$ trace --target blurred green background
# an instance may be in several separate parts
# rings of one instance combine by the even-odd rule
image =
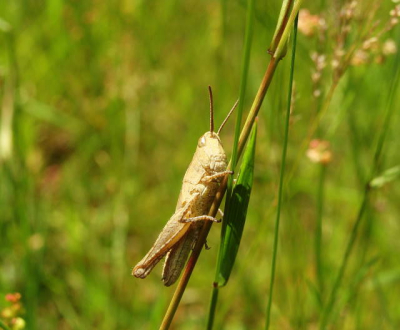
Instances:
[[[157,329],[175,288],[165,288],[160,280],[161,265],[157,266],[145,281],[130,276],[131,269],[147,251],[174,210],[183,175],[192,157],[198,137],[209,129],[207,85],[213,86],[217,127],[238,96],[245,21],[246,1],[182,1],[29,1],[4,1],[0,3],[1,162],[0,167],[0,293],[21,292],[27,329]],[[377,138],[381,131],[398,57],[397,52],[350,67],[341,79],[313,137],[329,141],[333,160],[325,166],[311,162],[305,153],[304,142],[324,96],[316,97],[311,72],[316,67],[310,56],[315,50],[326,55],[327,68],[334,59],[335,40],[332,36],[340,25],[338,14],[345,2],[304,2],[311,12],[326,17],[327,37],[323,47],[316,36],[299,35],[285,188],[271,329],[316,329],[321,312],[316,294],[315,249],[316,217],[322,210],[322,249],[324,297],[331,289],[355,220],[373,161]],[[234,272],[227,287],[222,288],[216,318],[216,329],[257,329],[263,327],[269,284],[270,265],[288,78],[289,60],[285,58],[278,69],[260,114],[253,193],[251,197],[247,222]],[[400,188],[396,180],[370,192],[368,205],[334,310],[332,329],[400,329],[400,221]],[[211,250],[202,253],[173,323],[173,329],[204,329],[218,248],[220,225],[214,225],[208,240]],[[245,111],[249,108],[270,58],[267,51],[279,13],[280,1],[257,1]],[[395,85],[394,109],[378,169],[379,173],[400,164],[399,88]],[[231,119],[222,133],[222,140],[230,156],[235,121]],[[393,3],[384,1],[372,21],[388,22]],[[364,21],[354,18],[347,47],[351,47],[358,31],[365,30]],[[379,45],[391,38],[399,47],[399,30],[392,29],[379,37]],[[323,96],[331,84],[331,75],[328,68],[319,82]],[[365,1],[360,11],[372,8],[373,1]],[[323,168],[323,197],[318,188]],[[1,297],[0,308],[8,305]]]

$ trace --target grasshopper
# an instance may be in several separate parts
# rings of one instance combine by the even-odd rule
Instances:
[[[177,280],[185,264],[190,252],[197,240],[204,221],[221,222],[208,214],[223,177],[234,172],[227,171],[227,158],[219,136],[220,131],[237,105],[237,101],[215,134],[214,130],[213,107],[213,99],[211,87],[209,85],[210,109],[210,130],[200,137],[194,156],[185,174],[175,212],[162,230],[153,246],[145,256],[132,270],[132,275],[139,278],[145,278],[162,258],[166,256],[162,274],[162,280],[165,286],[170,286]]]

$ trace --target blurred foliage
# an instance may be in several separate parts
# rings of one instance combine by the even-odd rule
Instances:
[[[27,329],[154,329],[158,326],[174,289],[161,286],[159,265],[145,281],[132,278],[129,270],[144,255],[175,208],[182,177],[194,151],[197,139],[208,129],[208,85],[213,86],[217,123],[221,122],[238,96],[244,29],[245,1],[224,2],[168,1],[161,2],[28,0],[0,2],[0,95],[1,99],[0,230],[0,294],[17,291],[22,294]],[[322,235],[323,272],[326,287],[330,287],[342,256],[372,162],[376,138],[381,127],[396,58],[396,53],[374,62],[350,67],[341,80],[313,138],[329,140],[333,157],[326,166]],[[285,190],[272,319],[272,329],[313,329],[318,323],[320,306],[315,296],[314,236],[319,168],[302,153],[298,164],[298,155],[319,107],[311,76],[314,63],[309,55],[321,45],[314,39],[303,35],[299,37],[295,73],[296,91],[293,104],[287,165],[292,174]],[[230,282],[220,297],[216,328],[247,329],[263,327],[268,289],[274,214],[282,144],[284,113],[289,64],[284,58],[261,110],[253,190],[246,228]],[[400,327],[400,293],[399,232],[400,190],[396,179],[373,191],[335,312],[334,329],[395,329]],[[217,253],[219,226],[215,225],[208,240],[212,249],[202,254],[174,321],[175,329],[200,329],[204,327]],[[279,12],[280,1],[258,2],[245,109],[250,105],[269,59],[267,52]],[[398,110],[391,121],[379,174],[400,164],[399,116]],[[330,30],[336,29],[335,15],[341,2],[305,2],[313,14],[324,13]],[[222,139],[230,155],[234,123],[232,119],[222,134]],[[375,20],[387,21],[393,2],[382,2]],[[329,39],[322,51],[333,59],[334,39]],[[331,82],[330,75],[324,75],[319,82],[327,90]],[[383,37],[398,40],[400,35],[394,28]],[[394,106],[400,103],[399,89],[397,85]],[[363,6],[372,6],[373,0],[363,2]],[[354,18],[354,27],[363,22]]]

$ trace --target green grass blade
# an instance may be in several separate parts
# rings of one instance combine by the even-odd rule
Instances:
[[[275,228],[273,248],[273,253],[271,267],[270,289],[269,293],[266,316],[266,322],[265,329],[269,330],[270,320],[270,315],[272,302],[274,282],[276,261],[277,256],[278,242],[279,233],[280,215],[282,200],[286,159],[287,148],[288,142],[289,128],[290,112],[292,92],[294,72],[295,57],[296,51],[297,28],[298,18],[297,14],[294,24],[293,43],[291,62],[289,85],[288,94],[287,109],[285,123],[285,129],[283,146],[282,155],[282,159],[280,171],[279,189],[278,196],[277,212],[275,224]]]
[[[315,252],[315,263],[316,275],[318,287],[319,302],[322,306],[324,294],[324,287],[323,268],[322,245],[322,226],[324,203],[324,197],[326,170],[326,164],[320,164],[320,168],[319,181],[317,188],[317,210],[316,225],[314,246]]]
[[[235,170],[238,158],[238,148],[241,124],[244,105],[244,99],[246,90],[249,67],[252,38],[254,21],[254,16],[255,0],[249,0],[247,6],[246,27],[243,56],[241,76],[239,95],[239,100],[237,110],[237,114],[235,128],[235,133],[232,151],[231,162],[231,169]],[[226,206],[228,206],[230,202],[230,197],[232,196],[233,184],[233,176],[230,176],[228,180],[226,199]],[[226,224],[223,222],[221,230],[221,243],[223,240],[224,235],[225,237]],[[217,267],[215,277],[215,282],[218,282],[219,272],[218,266]],[[221,254],[222,245],[220,245],[219,255],[218,259],[219,259]],[[217,260],[217,265],[221,264],[219,260]]]
[[[231,159],[232,169],[234,170],[236,166],[238,157],[238,145],[244,105],[244,100],[247,83],[247,79],[249,68],[250,56],[252,40],[254,20],[254,14],[255,0],[249,0],[247,8],[246,25],[242,66],[240,86],[239,95],[239,100],[237,110],[237,114],[235,128],[235,134],[233,146]],[[228,199],[232,190],[232,178],[231,177],[228,184],[228,188],[227,199]]]
[[[225,235],[222,242],[221,256],[219,259],[219,263],[218,267],[219,271],[218,280],[218,286],[222,286],[226,285],[230,276],[237,255],[244,227],[253,181],[254,163],[257,128],[257,125],[254,125],[249,142],[245,150],[237,181],[233,189],[230,204],[225,208],[224,217],[224,222],[226,225]]]

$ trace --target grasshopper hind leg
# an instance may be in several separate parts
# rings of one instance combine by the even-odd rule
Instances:
[[[198,238],[199,233],[203,223],[201,221],[196,223],[192,224],[188,232],[167,254],[164,265],[162,275],[162,280],[165,286],[169,286],[175,283],[179,277],[185,265],[188,258],[190,252],[193,248]]]
[[[143,278],[147,277],[147,276],[157,264],[164,256],[165,255],[160,255],[158,258],[153,260],[153,262],[145,267],[139,266],[134,267],[131,274],[138,278]]]

